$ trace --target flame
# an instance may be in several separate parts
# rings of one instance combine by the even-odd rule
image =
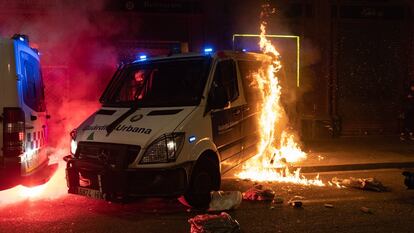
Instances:
[[[296,142],[295,136],[287,130],[279,130],[282,126],[281,122],[286,119],[286,115],[282,106],[280,99],[282,90],[279,82],[279,78],[276,75],[281,68],[280,54],[270,41],[266,38],[266,21],[263,21],[260,26],[260,40],[259,45],[263,53],[267,54],[271,57],[271,61],[263,63],[262,67],[256,72],[252,74],[253,80],[253,84],[260,91],[262,102],[260,105],[260,116],[258,120],[260,136],[260,140],[257,154],[243,165],[242,171],[235,176],[244,179],[249,179],[259,181],[273,181],[306,185],[326,186],[320,179],[318,174],[314,179],[308,179],[300,174],[300,168],[293,171],[289,168],[289,164],[305,160],[307,156]]]

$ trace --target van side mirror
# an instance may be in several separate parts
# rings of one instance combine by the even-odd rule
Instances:
[[[210,91],[209,99],[208,104],[209,102],[209,108],[212,109],[219,109],[223,108],[227,106],[229,102],[226,90],[225,89],[222,85],[213,85],[213,86]]]

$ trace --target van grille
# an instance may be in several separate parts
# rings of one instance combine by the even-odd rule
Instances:
[[[117,168],[120,169],[125,168],[135,160],[138,155],[140,151],[140,146],[133,145],[117,144],[107,143],[85,142],[79,142],[78,147],[76,151],[75,157],[82,160],[86,160],[93,161],[109,165],[113,168]]]

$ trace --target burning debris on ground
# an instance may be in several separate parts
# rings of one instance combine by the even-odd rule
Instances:
[[[374,178],[357,178],[351,177],[348,179],[338,179],[337,177],[333,177],[331,182],[328,183],[332,186],[335,186],[340,188],[344,187],[353,188],[372,191],[380,192],[389,191],[387,187],[386,187],[378,180]]]

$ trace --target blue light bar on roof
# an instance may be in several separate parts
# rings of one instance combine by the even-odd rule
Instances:
[[[145,55],[140,55],[139,58],[139,60],[143,61],[147,59],[147,56]]]
[[[213,49],[214,48],[208,47],[204,49],[204,53],[206,54],[209,54],[213,53]]]

